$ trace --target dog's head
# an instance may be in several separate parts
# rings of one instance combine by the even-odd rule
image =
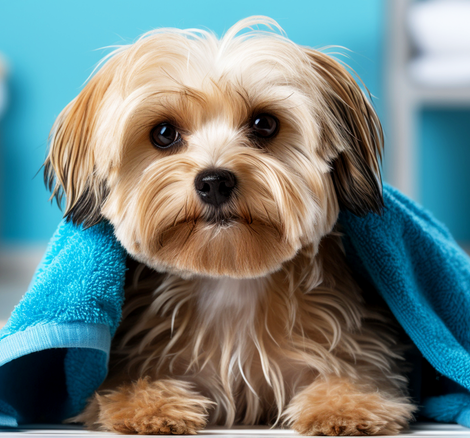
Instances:
[[[256,24],[279,27],[273,20],[254,16],[236,24],[220,40],[208,32],[164,29],[148,33],[133,44],[121,47],[108,57],[80,94],[61,113],[52,129],[50,149],[46,162],[46,181],[59,201],[64,192],[66,197],[66,217],[76,223],[91,226],[105,218],[113,224],[117,238],[135,258],[156,269],[187,275],[193,273],[213,276],[254,277],[276,270],[303,246],[313,244],[316,248],[322,237],[332,230],[341,207],[360,215],[380,211],[382,204],[379,160],[382,144],[381,126],[373,108],[346,68],[334,59],[318,51],[298,46],[280,34],[269,31],[239,32]]]

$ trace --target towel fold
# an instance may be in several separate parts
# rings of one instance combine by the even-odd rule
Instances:
[[[110,343],[120,320],[127,254],[115,238],[112,227],[105,222],[86,230],[63,221],[53,238],[26,294],[0,333],[0,427],[36,422],[59,422],[83,409],[85,402],[106,376]],[[440,421],[454,421],[470,427],[470,278],[470,260],[454,241],[448,231],[429,214],[389,186],[384,185],[385,212],[382,216],[371,214],[362,219],[348,213],[341,213],[340,218],[348,260],[359,281],[368,283],[377,290],[422,354],[439,373],[456,383],[450,391],[423,400],[423,414]]]
[[[105,378],[111,340],[119,324],[124,294],[123,290],[126,267],[126,253],[114,236],[112,227],[105,222],[86,230],[63,221],[51,240],[42,261],[35,274],[29,290],[15,309],[7,323],[0,332],[0,426],[15,426],[19,424],[43,422],[58,422],[75,414],[82,409],[87,399]]]
[[[422,354],[437,372],[458,384],[449,390],[462,392],[457,398],[452,394],[446,394],[439,397],[429,397],[423,400],[422,414],[439,421],[454,422],[470,427],[470,259],[454,240],[449,231],[426,211],[390,186],[384,186],[385,209],[382,216],[371,214],[364,218],[359,218],[348,212],[341,213],[340,220],[345,232],[344,241],[349,263],[354,273],[364,281],[371,283],[385,301],[398,321]],[[434,380],[422,382],[423,388],[437,384]]]

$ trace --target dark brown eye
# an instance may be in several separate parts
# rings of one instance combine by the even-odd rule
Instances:
[[[161,149],[165,149],[170,147],[179,142],[181,138],[179,133],[174,126],[168,123],[161,123],[153,128],[150,134],[150,139],[153,145]]]
[[[264,138],[268,138],[273,136],[277,134],[278,128],[279,123],[277,118],[268,114],[260,114],[255,117],[253,123],[252,127],[254,134],[260,137]]]

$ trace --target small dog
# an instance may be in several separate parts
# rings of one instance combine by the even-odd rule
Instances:
[[[277,23],[267,17],[251,17],[236,24],[219,40],[209,31],[164,29],[149,32],[133,44],[121,47],[108,56],[77,98],[63,110],[52,129],[49,153],[45,163],[46,182],[59,202],[66,195],[66,218],[87,228],[107,219],[114,227],[116,236],[132,258],[133,273],[127,289],[122,322],[113,343],[109,377],[75,420],[101,430],[145,434],[193,434],[208,424],[286,424],[305,435],[357,435],[396,434],[409,423],[414,409],[406,395],[406,380],[400,373],[394,339],[381,314],[367,308],[347,266],[336,223],[341,207],[359,215],[381,211],[382,201],[379,167],[383,134],[375,110],[346,68],[322,52],[296,45],[285,37]],[[257,25],[267,26],[267,31],[247,30]]]

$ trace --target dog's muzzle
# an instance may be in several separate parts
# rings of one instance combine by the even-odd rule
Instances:
[[[235,176],[231,171],[224,169],[212,169],[200,172],[195,179],[195,189],[200,199],[205,203],[218,207],[224,204],[230,199],[237,184],[237,180]]]

